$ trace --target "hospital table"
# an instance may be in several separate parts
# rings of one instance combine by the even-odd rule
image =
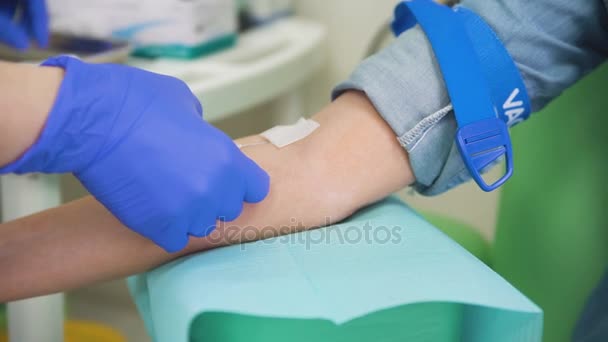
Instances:
[[[149,333],[155,342],[210,341],[238,342],[307,341],[396,341],[537,342],[541,341],[543,316],[541,310],[491,269],[395,197],[390,198],[360,211],[346,221],[328,227],[241,245],[229,246],[186,257],[129,279],[130,289]]]
[[[194,94],[202,100],[205,108],[205,120],[216,121],[271,100],[284,121],[291,121],[303,114],[301,92],[296,91],[297,87],[321,67],[325,56],[322,47],[326,32],[322,25],[305,19],[287,18],[261,28],[242,34],[236,47],[208,58],[185,61],[157,59],[153,60],[131,59],[130,64],[148,70],[181,78],[189,85]],[[63,294],[9,304],[10,335],[13,341],[26,342],[37,342],[42,340],[50,342],[63,341]],[[59,181],[56,176],[33,175],[21,177],[11,175],[0,178],[0,185],[3,220],[9,220],[59,205],[61,201]]]
[[[300,84],[311,76],[312,72],[319,70],[325,58],[323,46],[326,31],[323,26],[309,20],[294,17],[248,32],[240,37],[237,47],[204,59],[185,61],[162,59],[153,60],[131,59],[129,64],[151,71],[176,77],[186,81],[195,95],[199,97],[204,105],[205,119],[211,121],[223,119],[271,100],[280,108],[280,113],[286,122],[303,115],[301,92],[295,91]]]

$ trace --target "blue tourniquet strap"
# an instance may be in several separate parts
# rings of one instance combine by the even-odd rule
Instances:
[[[395,10],[395,21],[391,24],[396,36],[419,23],[430,41],[439,65],[453,106],[458,127],[456,141],[463,159],[473,178],[484,191],[492,191],[504,184],[513,173],[512,150],[507,125],[512,125],[527,118],[530,114],[530,104],[523,81],[515,64],[500,41],[486,23],[471,11],[460,7],[453,9],[436,3],[430,0],[412,0],[401,2]],[[506,160],[506,172],[499,180],[492,184],[487,184],[481,175],[482,171],[495,161],[504,156]]]
[[[482,70],[490,88],[491,94],[499,116],[510,127],[529,118],[531,111],[531,103],[527,93],[526,88],[518,68],[502,43],[485,21],[473,12],[463,7],[456,7],[455,13],[461,16],[474,47]]]

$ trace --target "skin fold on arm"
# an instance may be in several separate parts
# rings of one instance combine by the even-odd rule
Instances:
[[[271,190],[267,199],[257,205],[245,204],[243,214],[235,221],[227,223],[218,222],[217,230],[208,238],[191,238],[187,249],[177,254],[168,254],[151,242],[126,228],[91,196],[57,208],[0,225],[0,302],[35,296],[72,289],[101,281],[119,278],[144,271],[182,256],[219,247],[288,233],[295,230],[315,228],[344,219],[359,209],[380,199],[412,183],[414,179],[407,155],[395,137],[394,133],[379,115],[363,93],[347,92],[312,118],[322,126],[308,137],[281,150],[269,144],[246,147],[243,151],[268,172],[271,178]],[[237,140],[242,144],[259,141],[260,137],[255,136]]]

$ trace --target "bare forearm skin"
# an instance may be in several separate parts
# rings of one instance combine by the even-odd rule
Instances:
[[[27,150],[36,140],[43,128],[49,113],[52,107],[62,81],[64,72],[61,68],[45,67],[4,62],[0,61],[0,167],[4,166],[15,160]]]
[[[176,254],[168,254],[151,242],[126,228],[93,198],[87,198],[25,218],[0,225],[0,302],[72,289],[93,283],[138,273],[185,255],[227,245],[284,234],[290,231],[313,228],[344,219],[358,209],[414,182],[407,155],[397,141],[393,132],[380,117],[364,95],[352,91],[344,95],[313,118],[322,126],[306,139],[280,150],[269,144],[246,148],[245,152],[268,172],[271,178],[271,191],[267,199],[256,205],[246,204],[243,213],[236,221],[218,224],[217,230],[209,237],[200,239],[192,238],[186,250]],[[246,143],[251,137],[238,141]]]

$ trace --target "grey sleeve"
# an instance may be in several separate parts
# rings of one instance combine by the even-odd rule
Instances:
[[[336,87],[333,93],[334,98],[351,89],[365,92],[380,114],[393,129],[400,144],[408,151],[412,167],[416,177],[415,190],[426,195],[440,194],[470,179],[468,172],[454,143],[456,125],[449,97],[431,47],[423,31],[418,26],[401,35],[393,44],[361,63],[347,80]],[[599,65],[608,56],[608,37],[606,8],[600,0],[580,2],[567,0],[502,0],[498,1],[480,0],[465,0],[462,5],[476,12],[494,29],[514,59],[523,77],[535,111],[539,110],[562,91]]]

